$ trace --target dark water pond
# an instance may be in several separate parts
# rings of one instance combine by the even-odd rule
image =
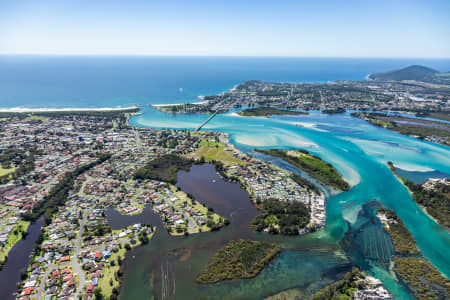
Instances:
[[[160,217],[156,214],[152,210],[151,206],[146,206],[141,214],[133,215],[124,215],[120,214],[117,210],[111,207],[106,209],[105,213],[108,223],[113,230],[120,229],[133,225],[137,223],[146,224],[150,224],[154,226],[161,227],[162,223]]]
[[[216,172],[215,167],[210,164],[192,166],[189,172],[179,171],[177,186],[185,192],[193,195],[196,200],[214,209],[214,211],[230,219],[231,224],[217,232],[211,232],[192,235],[188,237],[170,237],[162,226],[158,227],[154,237],[148,245],[134,249],[125,259],[125,272],[121,292],[121,299],[148,299],[152,296],[158,299],[259,299],[287,289],[300,288],[306,297],[323,286],[339,278],[353,266],[346,256],[341,247],[335,243],[318,242],[318,238],[301,237],[293,238],[257,233],[249,229],[250,222],[258,213],[250,201],[248,193],[237,184],[224,181]],[[283,252],[255,278],[244,280],[227,281],[212,285],[199,285],[195,283],[195,277],[208,262],[217,250],[230,241],[238,238],[245,238],[275,242],[283,246]],[[122,220],[122,224],[131,224],[137,221],[140,216],[134,216],[132,220],[126,222]],[[112,223],[119,224],[118,220],[113,220],[113,215],[109,210],[107,214]]]

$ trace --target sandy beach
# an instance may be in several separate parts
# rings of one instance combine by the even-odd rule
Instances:
[[[129,110],[140,109],[140,107],[138,106],[130,106],[128,107],[114,107],[92,108],[24,108],[20,107],[12,108],[0,108],[0,112],[26,113],[39,112],[55,112],[74,111],[78,112],[79,111],[116,111]]]

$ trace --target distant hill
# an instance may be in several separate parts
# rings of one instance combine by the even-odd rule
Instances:
[[[376,80],[396,81],[409,80],[425,81],[428,82],[434,79],[440,72],[430,68],[423,66],[417,65],[414,65],[401,69],[383,73],[375,73],[370,75],[369,78]]]

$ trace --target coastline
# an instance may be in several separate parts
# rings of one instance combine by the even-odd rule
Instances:
[[[208,100],[204,100],[204,101],[188,103],[178,103],[160,104],[150,104],[148,105],[157,108],[162,107],[166,107],[177,106],[187,104],[200,105],[209,103],[208,102]]]
[[[136,105],[135,106],[121,107],[112,107],[90,108],[85,108],[87,107],[81,108],[24,108],[20,107],[8,108],[0,108],[0,112],[21,113],[45,112],[84,112],[97,111],[101,112],[106,111],[124,111],[140,109],[140,107]]]

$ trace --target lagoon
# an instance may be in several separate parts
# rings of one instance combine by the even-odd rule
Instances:
[[[313,257],[319,253],[329,268],[357,265],[369,274],[381,279],[397,299],[410,299],[410,294],[391,274],[385,261],[387,254],[380,254],[382,259],[367,256],[363,250],[356,252],[347,247],[349,239],[358,244],[357,230],[370,219],[367,206],[371,203],[378,203],[396,211],[411,232],[424,256],[446,276],[450,276],[450,258],[446,255],[450,248],[450,234],[426,215],[415,203],[406,189],[386,166],[387,161],[391,161],[400,168],[421,172],[437,171],[436,172],[450,173],[450,148],[398,134],[382,128],[372,126],[364,121],[351,117],[350,113],[331,115],[324,115],[319,112],[312,112],[308,115],[263,117],[241,117],[231,113],[218,115],[205,126],[204,130],[216,130],[228,133],[231,142],[241,150],[251,153],[254,148],[305,149],[334,165],[353,186],[350,191],[331,196],[327,201],[327,221],[325,230],[306,236],[295,238],[278,238],[285,251],[261,275],[249,282],[244,281],[214,285],[215,290],[231,291],[230,285],[241,291],[251,290],[260,292],[259,296],[268,296],[269,292],[261,287],[269,285],[266,275],[270,277],[271,295],[286,289],[299,289],[308,294],[318,288],[311,283],[305,274],[314,274],[313,270],[307,268],[306,257],[321,269],[319,264]],[[194,128],[205,119],[207,115],[172,115],[159,112],[151,108],[144,108],[144,114],[130,119],[133,125],[145,127],[172,128]],[[377,242],[386,243],[378,228],[379,224],[371,221],[367,230],[375,232],[381,238],[372,240],[373,247],[377,248]],[[190,261],[189,269],[207,262],[203,258],[209,254],[201,251],[197,255],[201,255],[202,259]],[[127,292],[130,288],[126,280],[123,290],[125,299],[130,299]],[[172,275],[177,279],[177,272],[187,272],[180,265]],[[174,285],[180,288],[190,284],[181,280]],[[295,280],[289,281],[281,274],[290,274]],[[233,295],[245,298],[252,298],[247,293]],[[203,239],[215,240],[212,233]],[[279,267],[278,272],[272,273],[274,265]],[[310,126],[296,126],[297,123],[306,123]],[[174,298],[181,297],[175,288]],[[189,238],[180,242],[190,244]],[[272,160],[279,165],[280,161]],[[324,274],[323,268],[319,273]]]

